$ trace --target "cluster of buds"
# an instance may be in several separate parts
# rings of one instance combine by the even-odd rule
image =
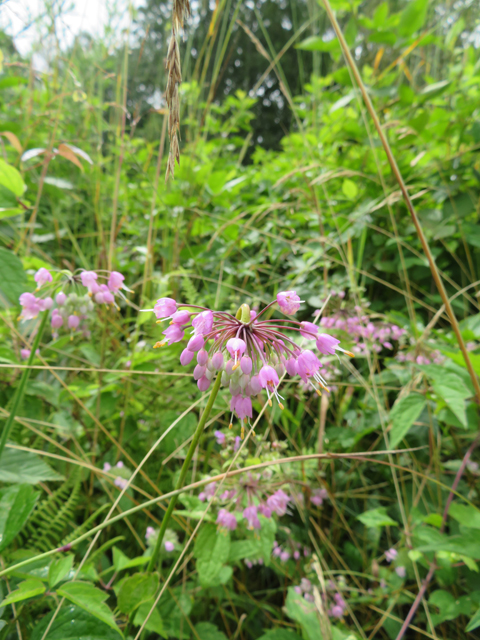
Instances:
[[[299,595],[305,597],[303,598],[309,602],[314,602],[314,598],[313,591],[314,588],[310,580],[306,578],[302,578],[300,584],[294,587],[294,591]]]
[[[120,460],[116,463],[115,468],[117,473],[123,475],[117,475],[114,480],[114,484],[118,489],[122,490],[126,488],[128,484],[128,479],[131,474],[126,468],[122,460]],[[107,473],[112,472],[112,466],[109,462],[105,462],[103,466],[103,471]]]
[[[178,542],[176,535],[171,529],[167,529],[165,533],[165,538],[163,542],[163,545],[166,552],[170,553],[174,551],[175,547]],[[158,535],[158,531],[153,528],[152,526],[148,526],[146,530],[145,537],[147,543],[150,548],[154,548]]]
[[[437,364],[441,364],[445,359],[441,352],[435,349],[431,350],[425,350],[421,353],[418,353],[418,349],[416,346],[414,350],[405,352],[399,352],[396,356],[396,361],[403,363],[408,362],[415,363],[419,365],[427,365],[432,363]]]
[[[37,284],[37,292],[41,290],[43,294],[41,297],[29,292],[22,293],[19,299],[22,309],[19,319],[24,320],[30,320],[36,318],[41,311],[52,310],[50,319],[53,336],[57,338],[59,329],[63,327],[71,331],[72,338],[74,332],[79,331],[85,337],[89,337],[88,323],[89,315],[93,310],[95,305],[116,305],[115,299],[117,295],[124,297],[120,289],[126,289],[123,283],[125,278],[121,273],[115,271],[107,272],[81,271],[77,273],[62,271],[59,279],[55,282],[51,273],[43,267],[36,272],[34,279]],[[50,294],[55,295],[55,304],[53,299]],[[103,278],[106,282],[98,282]],[[68,292],[69,287],[74,290]]]
[[[398,555],[398,551],[394,548],[389,548],[385,553],[385,558],[388,563],[392,563],[397,559]],[[395,567],[395,573],[402,579],[406,577],[406,568],[400,564]]]
[[[299,561],[302,557],[306,558],[310,556],[311,552],[309,548],[304,546],[292,539],[289,539],[289,549],[282,546],[275,540],[273,544],[273,548],[272,555],[277,558],[284,563],[288,561],[292,556],[295,561]]]
[[[302,302],[294,290],[278,293],[277,298],[257,313],[246,304],[241,305],[235,316],[227,312],[211,310],[203,307],[178,303],[170,298],[159,299],[153,309],[145,310],[154,312],[159,322],[170,320],[168,328],[163,332],[165,339],[154,344],[156,348],[184,340],[186,330],[191,329],[191,335],[185,350],[181,353],[180,361],[183,366],[188,366],[196,356],[196,365],[193,374],[200,391],[207,391],[215,374],[221,374],[223,386],[228,387],[231,395],[230,409],[243,422],[252,418],[252,397],[265,390],[271,407],[273,397],[279,406],[283,410],[282,397],[279,393],[280,380],[287,373],[292,377],[297,375],[321,396],[321,389],[329,390],[320,371],[322,364],[316,354],[310,349],[303,349],[288,332],[293,332],[306,340],[314,343],[320,354],[333,355],[340,351],[352,357],[352,353],[341,348],[337,339],[330,335],[319,333],[318,326],[310,322],[300,322],[290,319],[262,319],[263,315],[276,304],[285,315],[290,316],[298,311]]]

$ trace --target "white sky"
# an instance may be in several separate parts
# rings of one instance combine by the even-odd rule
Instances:
[[[110,26],[114,26],[118,35],[129,23],[128,0],[54,0],[53,5],[58,7],[63,5],[62,16],[56,19],[56,30],[62,45],[68,45],[81,30],[97,35],[102,35],[109,19],[108,6],[115,16],[114,25],[110,22]],[[35,20],[43,16],[42,24],[47,24],[46,15],[46,2],[42,0],[0,0],[0,27],[14,38],[16,46],[20,53],[24,54],[31,50],[33,43],[38,40],[39,30]],[[133,0],[133,6],[140,6],[142,0]]]

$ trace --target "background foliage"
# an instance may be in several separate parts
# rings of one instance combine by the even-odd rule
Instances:
[[[44,334],[9,443],[0,460],[1,638],[134,638],[196,524],[202,522],[185,559],[156,606],[142,638],[265,639],[395,638],[431,566],[436,568],[406,638],[477,638],[480,619],[478,454],[473,447],[479,428],[473,387],[408,212],[322,6],[314,2],[203,2],[195,5],[182,45],[182,159],[174,180],[164,184],[166,115],[162,97],[171,6],[149,0],[121,35],[108,28],[101,40],[82,34],[66,52],[59,47],[53,22],[45,20],[46,37],[37,46],[49,63],[42,73],[2,35],[3,68],[0,78],[0,306],[0,411],[6,420],[22,371],[21,350],[29,346],[38,321],[18,322],[18,295],[33,290],[36,269],[117,269],[132,291],[118,309],[96,311],[89,336]],[[332,4],[385,130],[452,300],[476,373],[480,374],[479,270],[480,266],[480,99],[479,10],[476,2],[334,0]],[[320,398],[294,381],[285,385],[285,411],[268,407],[234,468],[270,463],[262,479],[266,487],[283,488],[292,498],[288,514],[263,521],[258,535],[242,525],[231,534],[216,530],[217,500],[201,501],[199,487],[182,494],[168,536],[175,550],[163,553],[158,572],[145,572],[152,544],[145,536],[148,526],[159,529],[165,501],[145,508],[144,502],[172,490],[204,402],[189,372],[178,364],[180,345],[152,351],[161,333],[149,314],[137,313],[163,295],[234,312],[243,301],[258,308],[284,289],[295,289],[304,301],[298,319],[311,321],[330,295],[323,315],[333,319],[331,330],[357,358],[328,365],[331,394]],[[232,459],[238,429],[229,432],[230,410],[220,392],[188,478],[190,484],[225,472]],[[118,519],[103,530],[85,561],[93,527],[102,523],[122,487],[158,439],[185,412],[153,452],[114,509]],[[456,473],[463,468],[448,514],[444,510]],[[251,472],[224,481],[240,492]],[[81,150],[48,157],[64,143]],[[324,451],[333,455],[327,461],[301,458]],[[6,569],[42,553],[48,554],[18,569]],[[344,602],[339,616],[331,614],[339,593]],[[384,553],[392,547],[398,554],[389,564]],[[225,444],[218,444],[215,429],[227,434]],[[300,459],[284,465],[276,461],[292,455]]]

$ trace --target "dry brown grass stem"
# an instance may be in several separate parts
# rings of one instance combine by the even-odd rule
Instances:
[[[172,14],[172,34],[170,39],[166,61],[166,67],[168,74],[166,90],[165,96],[168,107],[168,127],[170,143],[169,155],[167,160],[166,181],[170,176],[174,177],[175,162],[180,163],[179,135],[180,125],[180,115],[179,86],[182,81],[180,56],[178,40],[178,33],[179,29],[183,28],[185,18],[190,14],[190,5],[189,0],[174,0]]]

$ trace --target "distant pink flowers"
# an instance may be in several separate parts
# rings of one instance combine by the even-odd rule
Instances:
[[[19,299],[22,310],[20,320],[31,320],[35,318],[43,311],[52,310],[50,320],[53,336],[57,337],[59,329],[63,327],[73,333],[79,331],[85,337],[89,337],[88,321],[89,315],[93,310],[95,305],[116,305],[115,300],[116,296],[125,298],[120,289],[126,289],[123,283],[125,278],[121,273],[114,271],[110,272],[104,271],[97,272],[84,270],[65,275],[63,271],[55,283],[52,275],[47,269],[42,267],[36,272],[34,279],[37,284],[37,291],[43,289],[44,293],[53,293],[56,289],[55,301],[48,295],[39,297],[29,292],[22,293]],[[86,289],[86,293],[79,292],[80,285]]]
[[[320,389],[327,389],[326,382],[320,372],[322,364],[315,353],[298,345],[292,333],[307,340],[314,340],[320,354],[331,354],[338,351],[353,355],[339,347],[339,340],[327,334],[319,334],[317,326],[312,323],[278,318],[262,319],[264,312],[275,305],[285,314],[291,316],[299,310],[302,301],[296,291],[281,291],[274,300],[258,313],[251,311],[247,304],[242,305],[235,316],[227,312],[210,310],[204,307],[179,303],[172,298],[165,297],[158,300],[153,308],[144,311],[153,311],[158,322],[169,321],[168,327],[163,330],[164,339],[155,344],[154,348],[179,342],[188,337],[187,345],[180,355],[180,362],[184,367],[196,360],[193,375],[201,392],[208,390],[214,377],[219,373],[222,377],[222,383],[231,393],[230,409],[242,422],[251,419],[253,414],[252,398],[265,390],[270,406],[274,397],[283,410],[279,388],[281,378],[287,373],[291,376],[299,375],[303,382],[311,386],[320,394]]]

